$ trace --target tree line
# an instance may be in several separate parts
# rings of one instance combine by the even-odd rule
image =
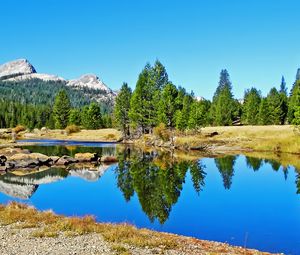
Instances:
[[[88,105],[84,105],[83,107],[73,107],[66,90],[62,89],[56,95],[53,103],[44,105],[40,104],[37,105],[33,104],[21,103],[8,100],[0,99],[0,128],[14,127],[18,125],[22,125],[30,129],[46,127],[52,129],[56,128],[59,129],[63,129],[70,125],[76,125],[88,129],[97,129],[101,128],[112,127],[111,113],[105,112],[101,106],[97,102],[92,102]]]
[[[219,83],[214,94],[212,101],[195,97],[193,92],[188,92],[182,87],[178,87],[170,81],[165,67],[157,60],[153,66],[147,64],[139,75],[134,91],[129,87],[127,83],[123,84],[119,93],[116,99],[114,110],[114,117],[116,125],[121,129],[125,136],[128,136],[134,132],[140,134],[152,132],[153,128],[161,124],[170,129],[176,129],[181,131],[188,130],[196,130],[204,126],[254,125],[278,125],[291,124],[300,125],[300,69],[298,70],[295,81],[289,94],[283,76],[279,88],[271,88],[266,97],[262,96],[261,92],[255,88],[247,89],[242,100],[235,99],[232,92],[232,85],[228,71],[225,69],[221,71],[220,76]]]

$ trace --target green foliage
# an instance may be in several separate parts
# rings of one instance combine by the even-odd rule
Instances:
[[[298,80],[294,85],[291,91],[291,95],[289,99],[288,106],[288,119],[289,123],[293,123],[294,121],[295,115],[295,111],[296,113],[297,109],[300,105],[300,80]]]
[[[188,128],[191,129],[198,129],[208,124],[208,115],[210,107],[210,101],[206,100],[199,100],[201,101],[194,100],[191,105],[191,108],[188,123]]]
[[[70,110],[69,119],[69,124],[73,124],[79,126],[81,125],[81,114],[80,109],[75,108]]]
[[[163,88],[161,97],[159,102],[158,115],[159,122],[164,123],[167,127],[171,128],[175,127],[175,113],[178,109],[178,105],[176,103],[176,99],[178,95],[178,91],[176,87],[176,86],[171,83],[169,83]]]
[[[68,135],[74,133],[76,133],[80,131],[80,127],[79,127],[76,125],[73,124],[68,126],[65,128],[65,130]]]
[[[210,112],[210,117],[212,121],[212,124],[220,126],[225,126],[232,125],[235,113],[237,109],[236,108],[237,105],[234,99],[233,100],[232,88],[230,80],[229,75],[226,69],[221,71],[219,84],[214,95]]]
[[[114,115],[116,122],[117,126],[121,129],[122,132],[126,139],[130,134],[130,120],[129,116],[130,108],[130,103],[132,95],[132,93],[131,89],[128,85],[127,83],[123,83],[122,87],[116,99],[114,110]]]
[[[61,90],[65,90],[69,97],[71,102],[72,107],[76,108],[80,108],[84,106],[84,105],[88,105],[97,98],[99,98],[104,95],[105,92],[85,87],[79,88],[81,89],[71,87],[66,85],[65,81],[47,81],[39,79],[27,79],[29,80],[7,81],[0,80],[0,99],[17,102],[24,104],[39,105],[53,105],[55,97]],[[109,102],[105,103],[101,103],[101,108],[105,111],[111,112],[113,102]]]
[[[169,130],[167,129],[165,124],[164,123],[160,123],[158,126],[153,129],[153,134],[161,139],[166,142],[170,140],[171,136],[171,134]]]
[[[191,107],[193,102],[193,99],[191,95],[187,94],[183,97],[182,106],[179,108],[183,107],[182,108],[181,110],[177,110],[175,115],[176,121],[176,127],[177,129],[182,131],[188,128],[188,123],[190,116]]]
[[[283,100],[276,88],[272,88],[269,93],[266,99],[267,101],[269,113],[268,120],[269,118],[268,122],[273,125],[277,125],[281,124],[281,123],[284,118],[285,112],[284,114],[283,107]]]
[[[136,86],[136,88],[133,93],[130,104],[130,110],[129,114],[131,122],[134,127],[141,128],[142,132],[145,133],[147,129],[150,130],[151,126],[155,126],[156,122],[156,114],[155,109],[152,103],[154,97],[155,85],[151,77],[151,67],[148,63],[139,76]]]
[[[103,127],[103,124],[101,111],[100,107],[97,103],[93,102],[92,102],[89,107],[87,106],[84,107],[82,113],[82,124],[84,128],[89,129],[98,129]]]
[[[266,98],[262,98],[259,108],[258,119],[258,124],[261,125],[268,125],[270,123],[269,116],[269,112],[268,103]]]
[[[243,124],[254,125],[258,124],[258,118],[259,108],[261,101],[261,96],[260,91],[254,88],[250,88],[252,89],[246,91],[244,97],[244,101],[242,109],[242,120]]]
[[[68,96],[65,90],[60,90],[55,98],[54,106],[53,107],[53,111],[55,122],[55,127],[59,129],[62,129],[66,128],[69,121],[69,117],[71,108],[71,104]]]

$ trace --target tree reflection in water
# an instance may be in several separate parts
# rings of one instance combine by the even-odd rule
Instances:
[[[233,156],[229,155],[231,156],[227,156],[220,158],[215,158],[215,162],[216,166],[221,174],[221,175],[223,179],[224,188],[229,190],[232,184],[232,178],[234,175],[234,166],[237,156]]]
[[[167,220],[171,211],[173,205],[177,202],[183,187],[188,170],[190,170],[191,177],[195,190],[199,193],[204,185],[204,179],[206,174],[204,171],[204,166],[200,161],[178,160],[170,153],[166,153],[158,154],[154,152],[132,151],[127,148],[118,156],[119,164],[115,171],[117,179],[117,184],[128,202],[135,192],[136,193],[143,210],[152,222],[157,219],[162,224]]]

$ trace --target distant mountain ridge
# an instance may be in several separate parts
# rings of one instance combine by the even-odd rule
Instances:
[[[87,74],[83,75],[77,79],[68,80],[63,78],[56,75],[48,74],[38,73],[33,65],[26,59],[17,59],[0,65],[0,81],[5,82],[8,84],[14,84],[14,86],[18,84],[27,84],[32,82],[37,79],[42,82],[46,82],[59,83],[60,86],[65,85],[68,89],[81,91],[87,97],[92,101],[96,101],[103,104],[113,105],[116,95],[116,93],[107,86],[99,77],[94,74]],[[35,94],[38,96],[38,90]]]

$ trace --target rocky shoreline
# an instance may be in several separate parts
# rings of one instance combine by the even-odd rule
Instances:
[[[268,255],[271,253],[261,252],[257,250],[233,246],[223,243],[201,240],[190,237],[186,237],[173,234],[162,233],[145,229],[138,229],[132,225],[124,224],[116,224],[96,223],[92,217],[78,218],[60,216],[48,211],[40,212],[32,207],[16,203],[12,203],[6,206],[0,205],[0,251],[2,255],[52,254],[59,255],[72,254],[91,255],[89,254],[128,255],[147,255],[154,254],[177,255],[220,254],[227,255],[231,254],[264,255]]]
[[[78,153],[73,157],[66,155],[60,156],[49,156],[39,153],[31,153],[30,150],[18,148],[11,147],[7,148],[0,149],[0,172],[4,172],[18,170],[29,170],[38,169],[42,167],[65,167],[69,165],[80,163],[92,163],[96,164],[105,163],[114,163],[118,161],[115,156],[101,156],[96,153]]]

